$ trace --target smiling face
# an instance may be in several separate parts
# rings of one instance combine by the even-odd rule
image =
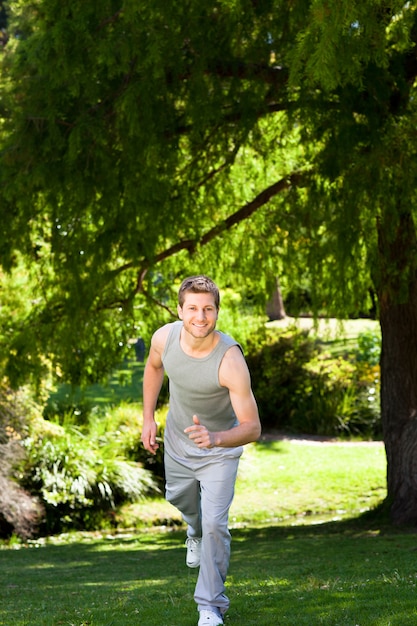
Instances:
[[[183,323],[184,330],[195,339],[204,339],[210,335],[215,329],[218,316],[218,311],[214,297],[211,293],[200,293],[186,292],[184,296],[183,306],[178,305],[178,314]]]

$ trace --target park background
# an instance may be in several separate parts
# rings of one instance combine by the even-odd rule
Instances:
[[[243,594],[233,619],[268,624],[279,614],[282,623],[406,624],[415,612],[408,593],[415,584],[409,537],[417,521],[417,483],[415,476],[417,377],[416,96],[416,6],[414,2],[309,0],[277,1],[166,2],[13,0],[0,3],[1,60],[0,143],[0,288],[0,531],[4,541],[1,557],[14,577],[5,580],[4,624],[15,606],[14,623],[169,623],[186,624],[183,609],[172,588],[163,618],[153,618],[155,595],[132,582],[150,606],[138,606],[123,586],[126,613],[106,608],[105,589],[112,588],[111,573],[102,586],[89,577],[84,599],[72,603],[73,567],[56,609],[51,601],[58,590],[47,578],[40,578],[45,602],[19,590],[33,588],[33,572],[59,572],[59,556],[90,541],[98,555],[118,533],[164,526],[172,533],[153,534],[149,543],[174,550],[183,531],[173,512],[164,508],[161,454],[150,460],[140,445],[140,385],[144,356],[154,329],[175,318],[176,292],[184,275],[207,273],[223,288],[219,327],[235,336],[245,350],[260,411],[265,439],[247,449],[248,466],[263,468],[261,479],[250,486],[242,473],[243,494],[237,494],[236,532],[242,541],[240,580]],[[303,534],[287,534],[298,539],[299,572],[279,572],[279,554],[270,578],[249,554],[256,543],[268,567],[274,567],[272,546],[283,539],[281,525],[320,520],[326,521]],[[330,535],[338,541],[341,567],[326,571],[325,562],[338,563],[336,556],[316,562],[305,545],[333,546]],[[367,536],[381,542],[370,557],[360,541],[354,554],[343,553],[346,538]],[[122,552],[140,553],[141,537],[115,542]],[[401,559],[395,568],[379,559],[380,553],[393,555],[386,545],[400,547]],[[283,607],[285,589],[291,589],[301,609],[293,612]],[[96,609],[88,605],[89,586],[101,587]],[[158,411],[162,444],[166,404],[166,389]],[[352,456],[342,463],[350,484],[338,482],[345,445]],[[154,576],[145,582],[163,580],[164,562],[156,558]],[[186,599],[189,589],[181,577],[177,597]],[[83,537],[84,533],[107,533],[108,540]],[[243,597],[253,595],[255,608],[248,610]],[[322,477],[318,493],[311,482],[315,475]],[[267,504],[248,496],[265,492]],[[334,447],[310,438],[338,440]],[[357,455],[368,455],[365,473]],[[269,475],[282,479],[267,489]],[[295,472],[285,473],[287,455]],[[247,558],[252,572],[243,574]],[[306,472],[300,458],[310,459]],[[325,589],[332,601],[322,603]],[[401,610],[395,604],[401,588]]]

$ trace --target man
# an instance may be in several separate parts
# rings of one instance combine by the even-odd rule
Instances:
[[[170,386],[170,402],[164,437],[165,451],[166,498],[181,511],[183,518],[187,524],[187,566],[200,568],[194,596],[199,612],[198,626],[217,626],[223,624],[223,616],[229,606],[229,600],[225,593],[225,582],[229,563],[231,538],[228,528],[228,516],[233,497],[239,459],[243,450],[242,446],[259,438],[261,430],[257,407],[251,388],[249,372],[240,347],[232,338],[216,329],[220,302],[219,289],[211,279],[203,275],[187,278],[182,282],[178,296],[178,313],[180,321],[167,324],[154,333],[144,373],[143,416],[142,443],[154,455],[158,447],[154,414],[157,400],[166,370]]]

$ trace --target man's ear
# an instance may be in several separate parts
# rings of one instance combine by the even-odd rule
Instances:
[[[177,311],[178,315],[181,320],[183,319],[182,314],[182,308],[178,303],[177,307]]]

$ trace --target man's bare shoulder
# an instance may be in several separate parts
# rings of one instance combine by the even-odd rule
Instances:
[[[240,347],[235,345],[230,348],[225,354],[219,369],[219,381],[221,386],[228,389],[235,402],[237,398],[244,399],[242,398],[250,399],[250,403],[254,402],[251,386],[251,379],[249,370],[245,359]]]
[[[228,361],[231,362],[235,361],[240,363],[241,362],[245,362],[244,356],[242,350],[239,345],[235,344],[230,346],[227,350],[224,355],[223,361],[227,363]]]
[[[219,368],[219,376],[223,386],[229,386],[229,382],[237,376],[244,375],[245,377],[248,372],[248,370],[246,362],[241,349],[238,345],[233,345],[225,353]]]
[[[152,337],[152,347],[158,351],[161,355],[165,347],[165,345],[174,323],[168,323],[156,330]]]

